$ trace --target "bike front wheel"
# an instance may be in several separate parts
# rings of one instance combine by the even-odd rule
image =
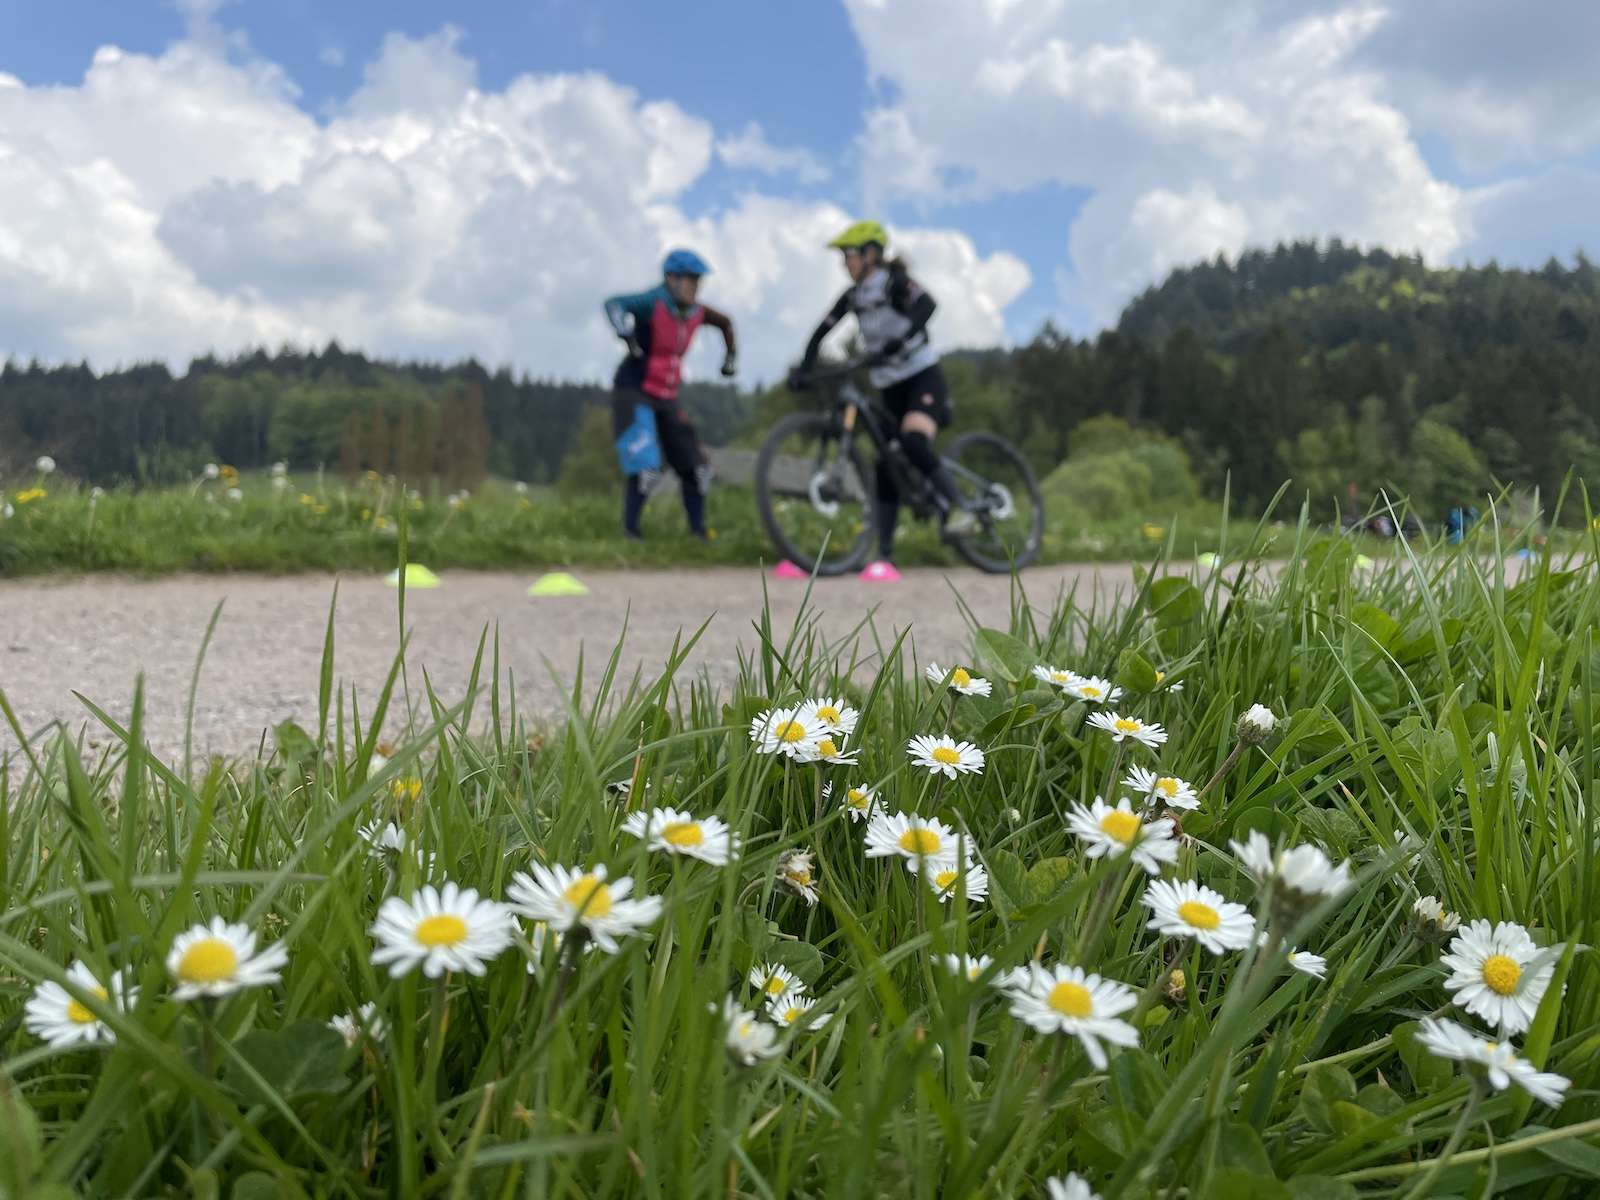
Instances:
[[[957,552],[971,564],[988,573],[1002,574],[1029,566],[1039,555],[1043,535],[1044,505],[1035,473],[1020,452],[1002,437],[984,431],[963,434],[953,439],[944,455],[946,466],[975,522],[969,532],[947,537]]]
[[[759,451],[755,468],[755,492],[762,521],[779,554],[805,571],[827,576],[857,571],[867,561],[874,535],[871,476],[850,434],[834,416],[819,413],[793,413],[776,423]]]

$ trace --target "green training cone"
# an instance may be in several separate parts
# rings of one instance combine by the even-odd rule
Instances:
[[[440,587],[440,578],[424,565],[416,563],[408,563],[405,568],[405,585],[407,589],[428,589]],[[389,586],[399,588],[401,580],[400,572],[397,568],[386,577]]]
[[[578,596],[589,594],[589,588],[573,575],[566,572],[553,572],[544,575],[528,588],[527,595],[534,597]]]

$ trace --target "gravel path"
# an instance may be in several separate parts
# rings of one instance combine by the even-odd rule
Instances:
[[[252,751],[265,730],[285,719],[315,723],[321,649],[335,578],[317,577],[196,576],[144,581],[102,576],[65,580],[0,581],[0,602],[7,617],[0,649],[0,684],[29,735],[58,720],[77,730],[89,716],[73,692],[90,698],[119,720],[126,720],[137,673],[145,676],[147,738],[160,756],[174,758],[182,753],[184,711],[194,664],[212,610],[224,603],[197,692],[195,752],[234,755]],[[798,610],[805,584],[767,580],[755,569],[714,569],[689,572],[583,572],[589,596],[533,599],[525,595],[531,576],[506,573],[447,574],[438,590],[408,592],[409,668],[414,688],[426,667],[438,693],[450,703],[459,700],[481,633],[498,625],[504,665],[515,675],[520,706],[532,714],[554,714],[564,707],[560,684],[574,675],[581,646],[590,664],[603,661],[628,621],[623,670],[651,673],[663,663],[677,634],[713,619],[689,661],[719,684],[736,676],[738,646],[750,647],[767,582],[776,630],[787,632]],[[820,581],[812,597],[820,630],[840,638],[868,617],[886,646],[907,625],[921,660],[964,653],[970,637],[950,587],[955,586],[983,624],[1006,625],[1011,581],[969,571],[918,570],[898,585],[865,585],[852,579]],[[339,579],[335,675],[371,705],[392,662],[397,644],[396,592],[376,577]],[[1037,568],[1024,577],[1033,603],[1047,605],[1061,588],[1116,590],[1132,586],[1127,566]],[[15,738],[0,726],[0,750],[14,750]]]

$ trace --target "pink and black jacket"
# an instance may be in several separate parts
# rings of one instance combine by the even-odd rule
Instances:
[[[643,353],[626,357],[615,372],[614,388],[642,391],[656,407],[668,407],[676,400],[681,376],[682,360],[702,323],[721,331],[729,357],[736,353],[732,323],[726,315],[700,303],[686,308],[677,305],[663,284],[644,292],[615,296],[605,301],[605,314],[619,337],[634,339]]]

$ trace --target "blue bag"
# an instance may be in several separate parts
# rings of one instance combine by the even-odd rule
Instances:
[[[660,471],[662,460],[657,434],[654,409],[645,404],[638,404],[635,408],[634,421],[615,439],[621,468],[624,475],[629,476],[646,471]]]

